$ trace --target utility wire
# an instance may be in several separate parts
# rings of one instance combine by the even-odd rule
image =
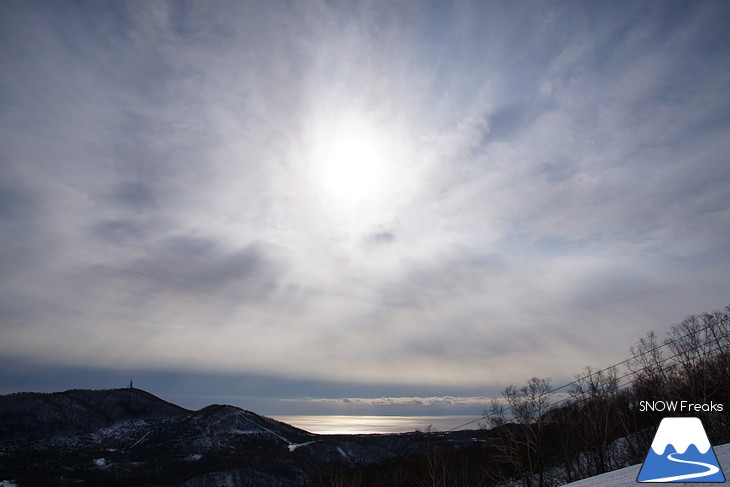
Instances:
[[[730,337],[730,335],[722,335],[710,341],[700,343],[696,346],[680,352],[637,370],[631,371],[615,379],[617,383],[616,389],[622,389],[638,381],[642,377],[638,377],[624,384],[619,384],[623,379],[633,375],[638,375],[648,369],[655,367],[686,353],[711,344],[719,344],[721,339]],[[538,396],[540,398],[571,385],[623,364],[628,361],[624,361],[620,363],[597,371],[592,374],[584,376],[572,382],[553,389]],[[490,418],[493,414],[484,414],[481,417],[462,424],[446,431],[448,432],[457,430],[474,423]],[[572,400],[580,401],[583,399],[573,396],[569,396],[546,405],[546,409],[551,408],[565,402]],[[650,352],[654,351],[666,345],[670,345],[671,343],[666,344],[649,350],[637,356],[638,357]],[[722,345],[708,351],[709,354],[723,349]],[[502,412],[507,412],[513,410],[512,406],[507,406]],[[634,358],[628,360],[633,360]]]
[[[555,393],[570,386],[575,385],[585,380],[634,361],[649,354],[671,345],[683,339],[698,335],[712,328],[727,324],[729,320],[726,314],[724,317],[717,322],[713,321],[701,328],[691,331],[686,334],[672,339],[620,362],[577,378],[573,381],[551,389],[545,393],[541,394],[538,398]],[[638,375],[635,379],[622,385],[618,385],[617,389],[624,388],[640,380],[639,374],[649,369],[657,366],[677,357],[706,346],[710,344],[719,344],[721,339],[730,337],[730,333],[718,336],[714,336],[712,340],[702,341],[693,347],[681,351],[671,356],[647,365],[635,371],[631,370],[616,380],[618,384],[623,379],[631,375]],[[492,416],[491,414],[484,414],[480,417],[445,431],[451,432],[486,419]],[[567,397],[547,405],[546,408],[550,408],[574,398],[575,397]],[[710,350],[709,354],[724,349],[721,345],[714,349]],[[508,406],[502,411],[507,412],[513,410],[512,406]]]
[[[640,374],[645,371],[659,366],[689,352],[708,346],[712,347],[707,353],[713,353],[723,349],[720,339],[730,338],[730,334],[725,334],[708,341],[700,343],[695,346],[677,353],[671,356],[667,357],[634,371],[631,370],[620,377],[615,378],[617,384],[616,389],[622,389],[642,379]],[[553,402],[545,407],[549,408],[572,399],[577,399],[573,396]],[[620,384],[621,381],[632,375],[638,376],[624,384]],[[578,402],[589,398],[577,398]],[[664,373],[666,369],[657,370]],[[485,415],[483,417],[488,417],[491,415]],[[591,376],[587,376],[583,378],[588,378]],[[653,350],[660,348],[656,347]],[[716,347],[712,346],[719,345]]]
[[[643,378],[638,374],[650,368],[664,363],[682,355],[691,350],[696,350],[707,345],[718,345],[718,346],[710,349],[707,353],[711,353],[723,350],[723,346],[719,343],[722,338],[730,338],[730,334],[726,335],[722,335],[711,341],[700,344],[697,346],[678,353],[655,363],[638,370],[629,372],[615,379],[617,383],[616,390],[623,389],[641,380]],[[547,408],[552,407],[567,401],[574,400],[578,402],[590,399],[589,397],[581,398],[577,398],[574,396],[570,396],[554,402],[548,405]],[[621,380],[632,375],[638,375],[634,379],[629,381],[624,384],[620,384]],[[484,415],[483,418],[488,418],[490,415]],[[661,372],[665,372],[663,368]]]

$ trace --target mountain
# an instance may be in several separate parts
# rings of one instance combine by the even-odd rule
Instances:
[[[396,461],[412,462],[428,451],[454,451],[484,446],[484,438],[477,431],[433,434],[415,433],[384,435],[317,435],[234,406],[213,404],[194,412],[172,404],[142,390],[129,388],[108,390],[72,390],[56,393],[20,393],[0,396],[0,481],[9,480],[19,487],[80,485],[213,487],[221,485],[244,486],[309,486],[338,472]]]
[[[22,393],[0,396],[0,439],[7,441],[15,438],[25,441],[39,439],[64,434],[76,434],[94,431],[100,428],[126,421],[146,420],[168,418],[178,418],[188,415],[190,411],[165,401],[147,392],[137,389],[115,389],[113,390],[70,390],[65,392],[45,394],[37,393]]]

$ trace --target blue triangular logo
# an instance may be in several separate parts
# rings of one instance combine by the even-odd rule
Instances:
[[[672,417],[663,419],[660,424],[644,463],[638,476],[637,482],[660,482],[667,483],[682,482],[711,483],[724,482],[725,478],[699,418],[693,417]]]

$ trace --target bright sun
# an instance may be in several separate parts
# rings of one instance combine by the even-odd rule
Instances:
[[[333,112],[316,117],[308,136],[308,167],[310,187],[322,213],[341,229],[346,229],[351,232],[370,231],[376,227],[390,221],[403,192],[395,141],[392,130],[360,111],[341,112],[333,109]]]
[[[383,151],[377,146],[377,142],[371,137],[360,135],[350,134],[333,141],[324,162],[323,168],[326,190],[330,192],[339,200],[357,203],[371,197],[378,191],[378,187],[384,183],[385,164]]]

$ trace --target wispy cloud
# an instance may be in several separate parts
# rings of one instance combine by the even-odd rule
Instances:
[[[388,406],[446,406],[450,407],[457,406],[486,406],[490,403],[490,398],[482,397],[459,397],[445,396],[443,397],[390,397],[368,398],[315,398],[293,399],[283,399],[283,401],[308,402],[330,405],[336,405],[340,406],[347,405]]]
[[[0,355],[65,364],[259,373],[365,384],[410,384],[491,388],[538,374],[568,377],[588,363],[603,365],[622,358],[633,341],[647,329],[666,327],[686,314],[725,305],[730,244],[728,182],[728,9],[723,3],[518,4],[396,5],[365,1],[336,6],[316,1],[287,6],[271,3],[73,5],[8,3],[0,15],[2,73],[0,77],[0,308],[2,312]],[[355,198],[326,173],[336,141],[359,138],[373,145],[381,170],[370,175],[377,183]]]

